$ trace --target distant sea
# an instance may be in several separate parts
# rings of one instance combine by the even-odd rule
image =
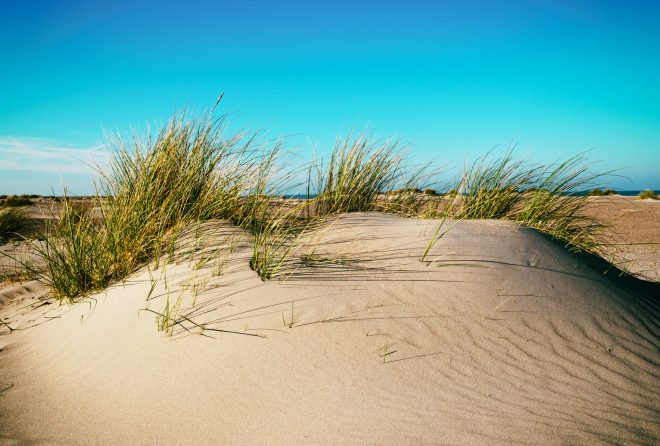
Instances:
[[[615,193],[622,196],[638,196],[643,190],[616,190]],[[307,199],[314,198],[318,195],[294,194],[282,195],[286,199]],[[580,196],[591,194],[591,190],[587,191],[583,191],[577,192],[574,194]],[[653,191],[660,196],[660,190]]]
[[[617,195],[626,196],[637,196],[643,191],[641,190],[615,190],[615,194]],[[590,194],[591,191],[584,191],[576,193],[576,195],[586,195]],[[657,194],[660,194],[660,190],[653,191]],[[604,187],[600,189],[604,190]]]
[[[310,195],[304,194],[285,194],[280,196],[284,197],[286,199],[308,199],[315,198],[318,196],[315,194]]]

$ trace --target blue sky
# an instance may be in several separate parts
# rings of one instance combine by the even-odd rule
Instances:
[[[198,111],[211,107],[220,92],[225,92],[220,111],[230,113],[234,128],[261,128],[269,138],[289,134],[289,145],[304,154],[329,151],[336,137],[367,126],[377,136],[397,136],[410,144],[416,160],[434,159],[454,170],[495,146],[518,145],[517,154],[532,161],[549,162],[589,149],[599,171],[620,168],[630,181],[614,177],[609,185],[625,189],[660,188],[660,25],[660,1],[557,0],[497,1],[344,1],[329,2],[293,1],[199,1],[103,2],[51,1],[2,2],[1,9],[0,58],[0,193],[59,193],[66,183],[74,193],[91,193],[90,162],[104,162],[103,129],[126,130],[164,121],[175,111],[187,106]]]

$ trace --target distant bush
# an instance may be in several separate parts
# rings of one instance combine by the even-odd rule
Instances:
[[[9,207],[14,207],[25,206],[34,204],[33,201],[28,198],[13,195],[11,196],[7,196],[2,202],[2,206]]]
[[[210,116],[197,120],[174,116],[152,139],[133,135],[130,143],[120,136],[109,136],[107,144],[113,149],[108,168],[99,181],[99,195],[89,202],[63,197],[61,218],[49,228],[53,234],[37,248],[47,270],[37,276],[51,287],[56,298],[72,301],[79,296],[104,288],[134,271],[147,261],[160,258],[171,248],[183,228],[189,223],[212,218],[225,218],[247,227],[253,223],[251,209],[267,209],[263,186],[271,178],[270,169],[278,148],[257,150],[254,138],[240,134],[229,137],[224,136],[224,119],[212,120]],[[102,212],[90,212],[92,205]]]
[[[616,194],[616,191],[612,189],[606,189],[604,190],[597,188],[591,191],[589,195],[594,196],[607,196]]]
[[[403,188],[399,189],[395,189],[388,192],[388,194],[393,195],[401,194],[418,193],[422,193],[422,190],[418,188]]]
[[[433,196],[437,196],[438,194],[436,190],[434,189],[428,188],[423,190],[424,194]]]
[[[658,195],[653,191],[648,189],[643,191],[639,194],[639,198],[642,199],[658,199]]]

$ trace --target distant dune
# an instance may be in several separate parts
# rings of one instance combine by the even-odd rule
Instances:
[[[485,220],[459,221],[434,247],[424,263],[419,258],[439,222],[375,213],[345,214],[314,235],[316,250],[295,252],[280,279],[264,282],[248,266],[252,248],[241,240],[248,234],[221,222],[205,224],[201,254],[231,240],[236,250],[220,264],[200,266],[199,260],[179,251],[171,264],[153,271],[145,269],[126,281],[71,307],[48,305],[43,325],[0,337],[0,444],[596,444],[657,444],[660,439],[660,397],[659,364],[660,308],[657,284],[602,273],[603,264],[587,256],[577,256],[537,232],[506,221]],[[169,339],[157,331],[154,312],[162,313],[169,295],[171,309],[178,299],[177,313],[188,319],[172,327]],[[7,293],[30,294],[18,285],[3,290],[5,304],[9,306]],[[15,324],[30,324],[14,316]]]

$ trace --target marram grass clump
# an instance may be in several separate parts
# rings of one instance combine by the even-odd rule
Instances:
[[[641,192],[638,197],[641,199],[658,199],[658,195],[653,191],[649,189],[648,189]]]
[[[606,196],[615,195],[616,191],[610,188],[606,189],[594,188],[589,194],[589,195],[594,196]]]
[[[342,141],[337,141],[327,166],[324,166],[322,161],[316,164],[318,189],[317,210],[320,215],[373,210],[376,196],[380,193],[392,190],[394,185],[399,178],[403,167],[404,156],[400,150],[398,141],[371,141],[367,135],[361,134],[355,137],[351,135]]]
[[[186,223],[212,218],[232,218],[239,212],[244,201],[241,196],[252,189],[260,158],[252,135],[238,134],[225,137],[224,119],[213,120],[209,117],[197,120],[175,117],[153,137],[134,135],[128,140],[119,135],[108,135],[108,144],[112,149],[110,168],[102,173],[95,204],[100,210],[98,217],[79,212],[67,197],[63,198],[64,207],[61,219],[49,230],[53,233],[39,249],[46,264],[46,273],[36,273],[50,285],[58,298],[69,300],[106,287],[112,283],[122,279],[148,261],[163,255]]]
[[[16,208],[5,208],[0,210],[0,243],[8,239],[20,237],[25,235],[32,229],[32,225],[31,221],[27,215],[23,210]]]
[[[456,188],[460,191],[462,202],[457,217],[472,219],[491,219],[502,218],[509,214],[520,199],[520,192],[531,185],[534,179],[535,169],[526,167],[523,161],[515,160],[511,151],[500,158],[493,158],[488,154],[478,159],[470,166],[466,168]]]
[[[29,206],[35,203],[29,198],[31,197],[26,195],[18,196],[14,195],[10,195],[0,200],[0,206],[5,207],[16,207]]]
[[[215,218],[226,220],[252,233],[253,251],[249,265],[263,280],[274,278],[283,271],[304,235],[334,214],[364,211],[392,212],[407,216],[441,216],[443,224],[449,218],[500,218],[512,220],[546,233],[577,250],[597,251],[596,234],[606,226],[584,215],[587,196],[572,193],[591,185],[600,176],[590,174],[582,154],[551,166],[532,165],[514,158],[510,150],[502,158],[482,157],[468,167],[449,193],[442,194],[424,184],[435,174],[429,164],[410,169],[405,149],[395,140],[372,140],[366,134],[351,135],[337,142],[328,163],[314,161],[306,168],[308,200],[273,199],[285,190],[284,182],[300,173],[289,170],[281,174],[275,165],[282,146],[280,141],[264,145],[257,143],[257,133],[240,133],[227,136],[224,119],[189,119],[185,115],[172,118],[168,124],[152,135],[107,135],[107,145],[111,150],[109,167],[100,173],[96,196],[82,205],[64,196],[62,212],[46,230],[47,238],[36,247],[46,266],[45,271],[32,271],[51,287],[57,297],[70,301],[121,280],[151,260],[168,259],[182,232],[192,223]],[[447,231],[439,229],[433,237],[436,241]]]
[[[519,206],[511,213],[510,218],[526,226],[535,228],[566,244],[570,248],[575,251],[598,252],[604,233],[610,229],[608,224],[588,215],[586,211],[589,205],[588,197],[575,193],[600,180],[610,173],[590,173],[590,165],[582,153],[564,161],[545,166],[529,168],[533,170],[533,188],[522,194]]]
[[[589,164],[584,154],[579,154],[564,161],[548,165],[531,164],[514,158],[512,151],[508,151],[502,158],[493,158],[490,153],[480,158],[467,168],[456,186],[460,201],[454,213],[455,218],[480,219],[507,219],[516,221],[526,226],[535,228],[563,242],[573,250],[579,251],[598,252],[597,236],[607,230],[608,225],[589,216],[585,211],[589,204],[586,196],[575,192],[591,187],[609,173],[591,173]]]
[[[355,135],[350,133],[346,138],[337,140],[329,161],[326,165],[322,160],[315,161],[309,168],[308,195],[316,195],[315,204],[316,214],[321,216],[333,214],[376,210],[407,215],[413,214],[420,199],[421,187],[433,174],[428,164],[413,168],[409,166],[407,149],[397,140],[388,139],[382,140],[374,140],[364,133]]]

